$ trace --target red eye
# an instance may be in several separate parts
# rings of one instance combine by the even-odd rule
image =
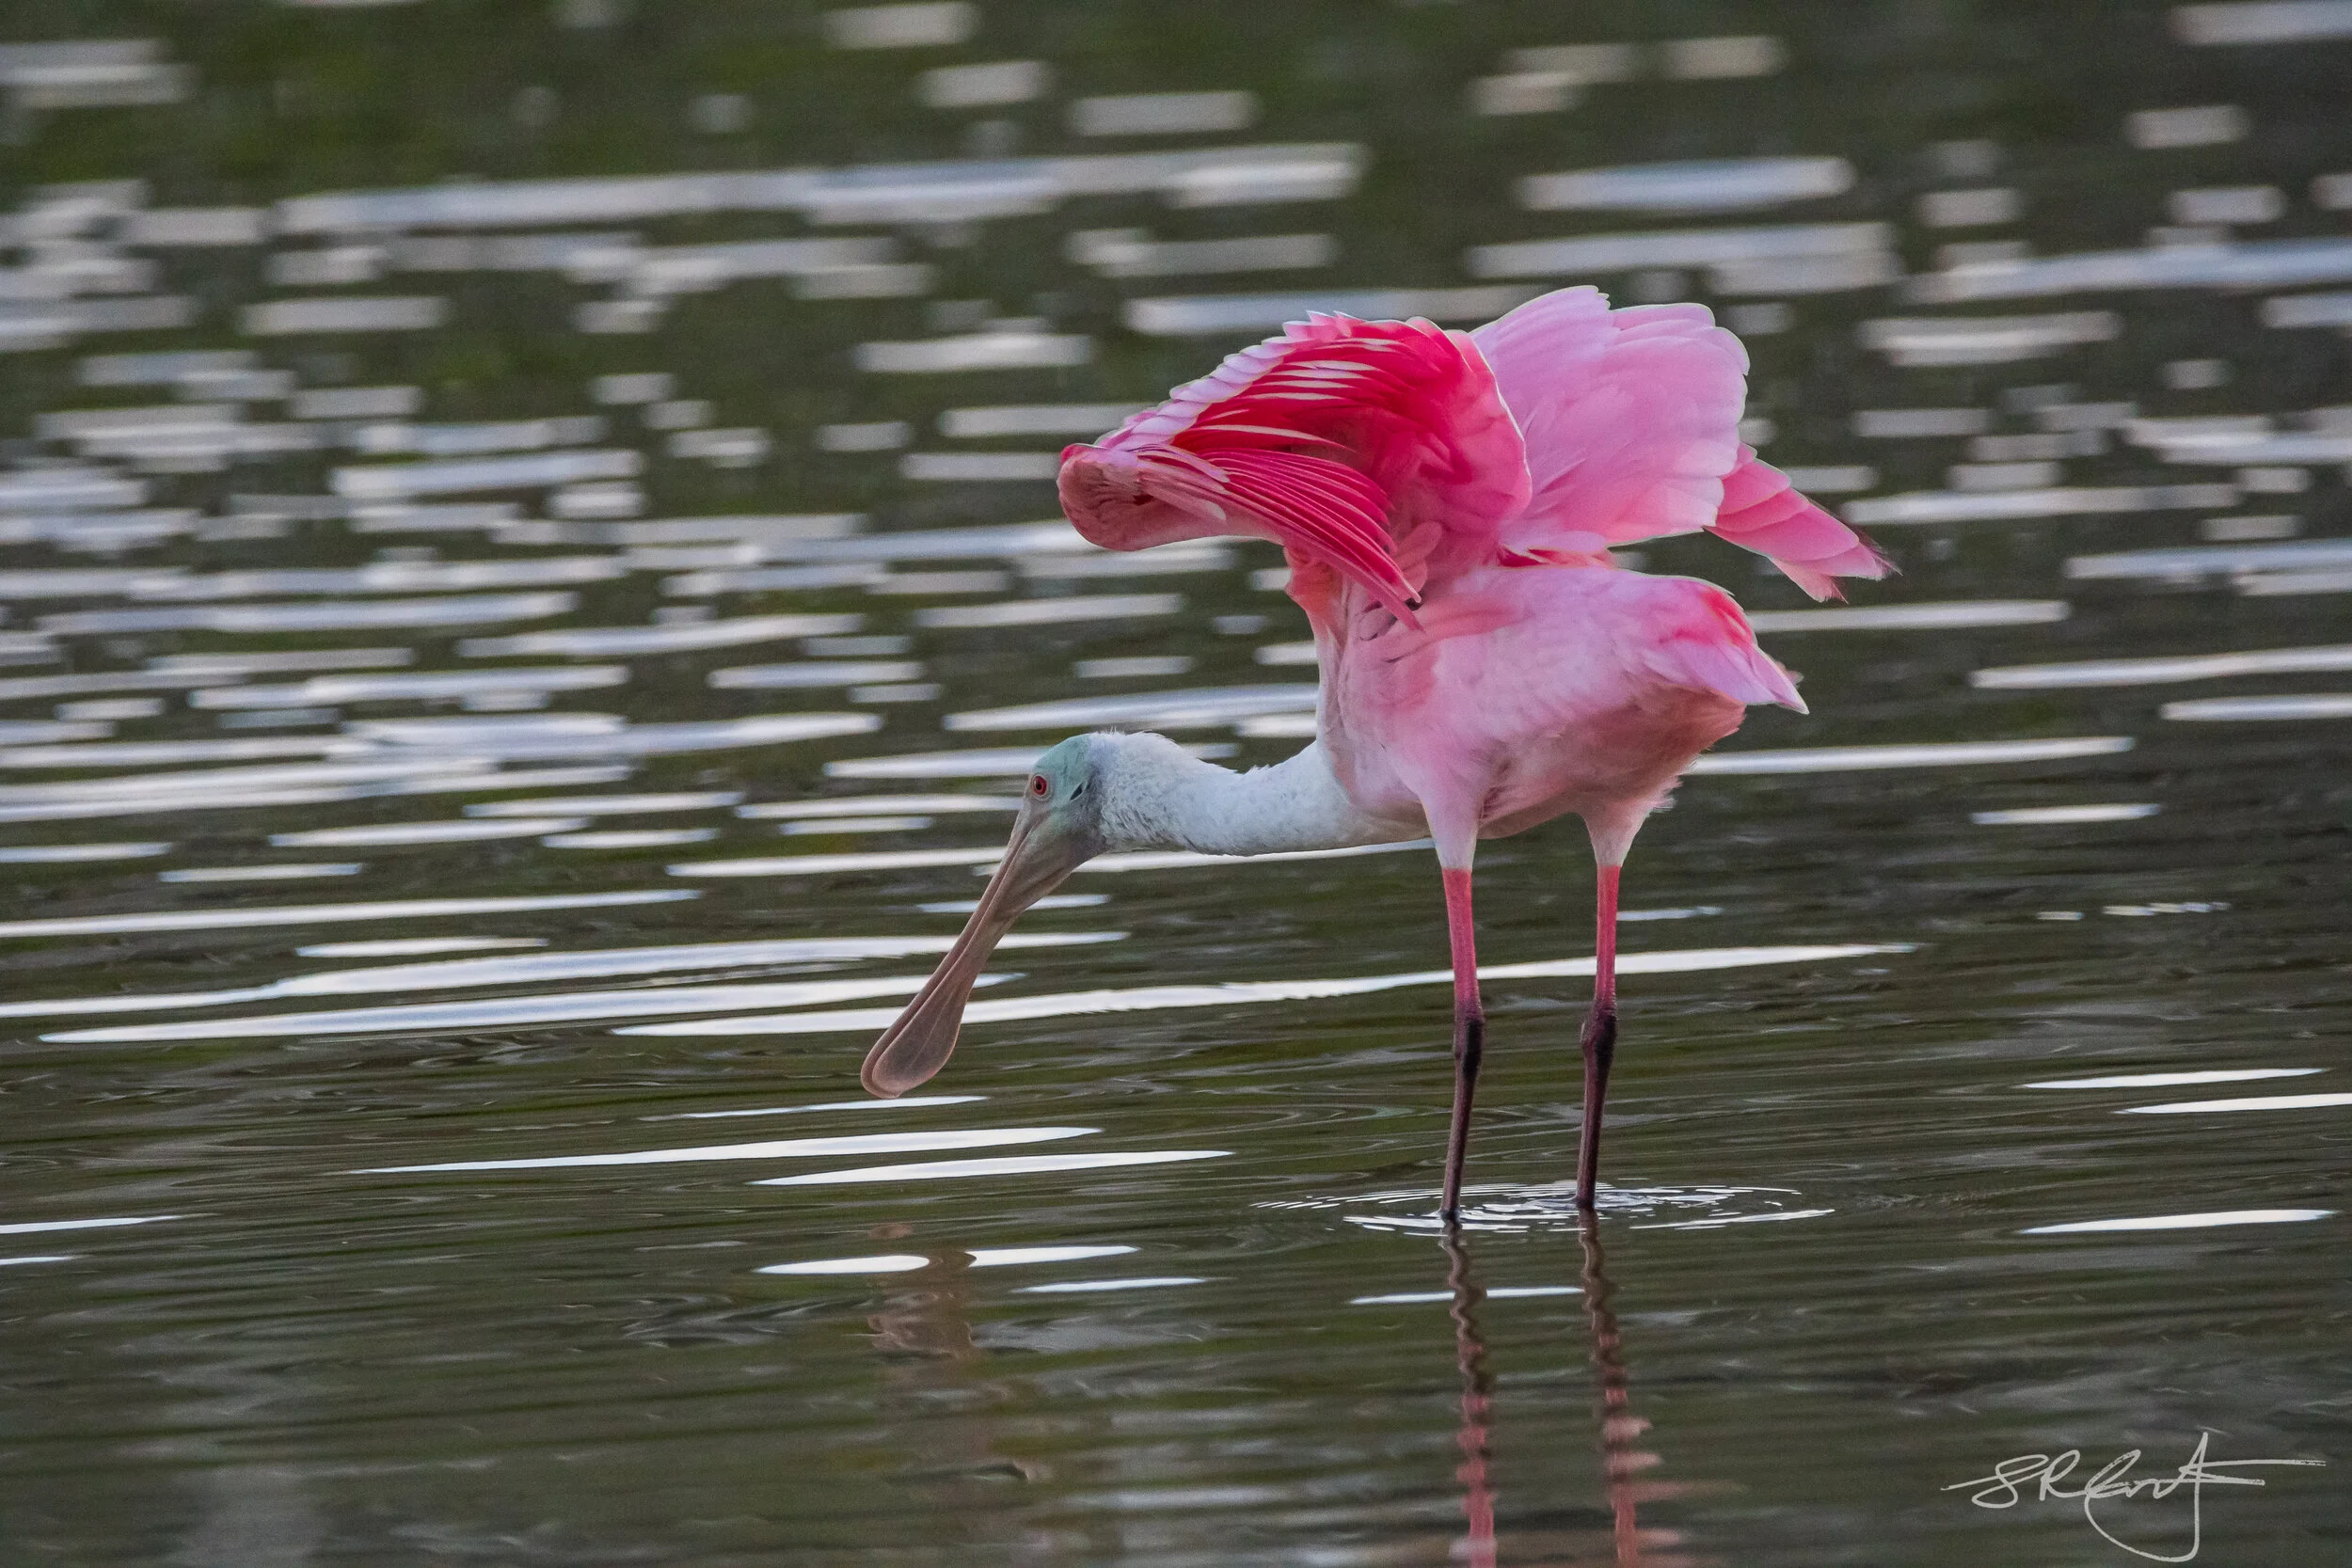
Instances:
[[[1030,784],[1030,793],[1039,798],[1043,798],[1049,793],[1050,787],[1048,780],[1042,775],[1033,775]]]

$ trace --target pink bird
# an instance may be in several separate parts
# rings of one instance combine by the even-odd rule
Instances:
[[[1614,947],[1620,868],[1637,831],[1696,755],[1735,730],[1752,704],[1804,710],[1788,672],[1761,651],[1739,605],[1711,583],[1623,569],[1611,547],[1702,530],[1765,556],[1815,598],[1838,597],[1836,577],[1881,578],[1890,564],[1867,541],[1803,497],[1739,438],[1747,356],[1698,304],[1612,309],[1586,286],[1549,293],[1472,332],[1320,314],[1230,358],[1094,444],[1067,448],[1058,475],[1063,510],[1085,538],[1122,551],[1216,535],[1273,540],[1286,550],[1292,596],[1311,622],[1321,673],[1317,738],[1286,762],[1240,774],[1200,760],[1156,734],[1093,733],[1057,744],[1034,765],[1005,855],[957,944],[865,1060],[868,1090],[892,1097],[930,1080],[947,1061],[979,969],[1018,915],[1090,857],[1110,850],[1174,848],[1239,855],[1433,839],[1441,874],[1454,975],[1454,1092],[1439,1212],[1456,1219],[1484,1030],[1472,923],[1472,862],[1478,840],[1515,834],[1568,813],[1583,818],[1597,866],[1595,996],[1581,1037],[1584,1095],[1575,1203],[1593,1208],[1603,1107],[1615,1040]]]

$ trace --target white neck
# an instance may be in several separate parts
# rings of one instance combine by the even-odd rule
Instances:
[[[1110,849],[1184,849],[1206,853],[1245,855],[1403,841],[1422,835],[1422,825],[1380,821],[1360,813],[1338,783],[1318,740],[1280,764],[1240,773],[1194,758],[1175,743],[1158,735],[1100,733],[1090,736],[1095,774],[1102,786],[1101,829]]]

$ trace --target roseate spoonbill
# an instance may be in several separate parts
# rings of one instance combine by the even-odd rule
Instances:
[[[1196,759],[1158,735],[1097,733],[1064,740],[1035,764],[1004,857],[954,948],[865,1060],[865,1086],[887,1097],[925,1083],[947,1061],[979,968],[1018,914],[1096,853],[1167,847],[1238,855],[1434,838],[1447,913],[1455,990],[1455,1081],[1440,1213],[1456,1217],[1484,1028],[1473,939],[1471,869],[1477,840],[1514,834],[1567,813],[1583,818],[1597,866],[1595,990],[1581,1039],[1584,1093],[1575,1202],[1592,1209],[1604,1100],[1615,1043],[1614,935],[1620,868],[1636,832],[1691,762],[1761,703],[1804,711],[1788,673],[1759,650],[1741,610],[1713,584],[1622,569],[1609,548],[1701,529],[1763,555],[1815,598],[1837,597],[1836,577],[1882,577],[1890,564],[1869,543],[1802,496],[1739,439],[1746,354],[1698,304],[1613,309],[1585,286],[1549,293],[1472,332],[1320,314],[1248,349],[1093,444],[1068,447],[1058,473],[1063,510],[1089,541],[1121,550],[1222,534],[1279,542],[1291,565],[1289,593],[1312,624],[1320,668],[1318,737],[1287,762],[1240,774]]]

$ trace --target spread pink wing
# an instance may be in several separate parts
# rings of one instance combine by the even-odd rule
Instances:
[[[1529,491],[1523,447],[1492,373],[1469,337],[1422,321],[1373,323],[1318,314],[1267,341],[1232,355],[1211,374],[1176,389],[1163,405],[1132,418],[1099,442],[1066,448],[1058,479],[1063,509],[1085,538],[1122,550],[1212,535],[1260,537],[1282,543],[1295,566],[1328,568],[1408,623],[1427,582],[1467,561],[1491,559],[1496,528],[1523,505]]]
[[[1531,501],[1500,533],[1503,548],[1524,556],[1571,555],[1702,529],[1765,555],[1815,597],[1836,596],[1835,576],[1882,577],[1889,565],[1860,535],[1802,497],[1738,438],[1748,362],[1742,345],[1700,305],[1668,305],[1612,310],[1599,291],[1584,286],[1545,294],[1472,333],[1523,433],[1532,480]]]

